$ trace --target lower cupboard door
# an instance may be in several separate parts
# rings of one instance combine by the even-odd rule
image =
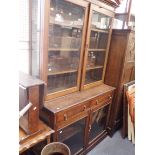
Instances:
[[[97,110],[98,111],[93,112],[91,118],[91,125],[89,133],[89,142],[93,141],[93,139],[94,139],[104,131],[105,131],[106,127],[107,117],[108,113],[109,105],[106,105],[106,106],[102,108]]]
[[[80,120],[62,129],[58,131],[58,140],[59,142],[63,142],[65,144],[70,148],[71,152],[71,154],[74,154],[82,150],[84,147],[85,128],[86,124],[86,118],[84,118]]]

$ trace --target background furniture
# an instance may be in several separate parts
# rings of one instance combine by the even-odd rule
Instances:
[[[110,119],[109,124],[109,133],[112,135],[115,130],[119,127],[121,126],[123,117],[123,85],[128,82],[133,81],[135,78],[135,39],[134,31],[133,31],[129,29],[125,30],[113,30],[112,35],[110,47],[108,60],[106,72],[105,77],[105,83],[114,87],[116,87],[116,91],[114,97],[113,103],[112,103]]]
[[[30,101],[32,104],[31,108],[26,112],[26,114],[19,119],[19,124],[22,129],[28,134],[31,135],[36,133],[39,132],[39,107],[43,104],[44,88],[44,83],[43,81],[33,77],[27,74],[20,72],[19,75],[19,110],[23,109]]]
[[[117,22],[115,23],[120,22],[123,23],[119,26],[123,26],[119,29],[124,29],[128,28],[128,29],[130,28],[135,29],[135,14],[134,1],[130,0],[123,0],[122,4],[116,9],[115,19],[116,19],[118,20],[114,20]]]
[[[50,144],[50,137],[53,132],[54,134],[54,131],[41,121],[39,121],[39,128],[42,129],[42,132],[40,132],[32,136],[31,136],[27,134],[20,128],[19,129],[19,138],[21,142],[20,141],[19,148],[19,153],[21,154],[25,151],[31,148],[40,142],[46,139],[48,144],[49,142]]]
[[[127,102],[134,102],[131,104],[134,104],[135,100],[135,81],[130,81],[132,82],[129,82],[125,84],[124,83],[124,88],[123,103],[123,121],[122,136],[124,139],[127,135],[129,140],[133,139],[132,140],[133,144],[134,143],[135,124],[135,119],[134,121],[132,120],[131,119],[129,112],[129,103]],[[130,97],[129,95],[127,97],[127,91],[129,91],[128,95],[129,94],[130,92]],[[134,107],[130,107],[132,108],[136,109],[135,108],[135,105]],[[135,116],[135,109],[133,115],[134,114]]]
[[[47,139],[48,143],[50,142],[50,136],[54,131],[48,127],[43,122],[39,120],[39,109],[41,109],[43,104],[44,90],[44,83],[43,81],[24,73],[20,72],[19,75],[19,110],[23,109],[30,101],[32,104],[32,105],[28,111],[21,117],[20,116],[19,123],[20,126],[19,131],[19,153],[22,153],[45,139]]]
[[[128,139],[132,141],[133,144],[135,144],[135,85],[133,85],[127,88],[129,89],[126,91],[126,93],[128,104]]]

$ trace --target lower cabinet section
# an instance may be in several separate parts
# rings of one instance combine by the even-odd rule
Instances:
[[[83,150],[84,148],[84,142],[85,132],[86,122],[86,118],[84,118],[80,120],[62,129],[58,130],[58,141],[65,143],[70,149],[71,150],[71,154],[75,154],[76,153],[80,150]]]
[[[44,106],[40,113],[43,120],[47,122],[47,124],[55,130],[55,132],[52,137],[52,141],[57,141],[65,143],[70,149],[72,155],[77,154],[85,154],[107,135],[107,123],[109,119],[109,113],[114,92],[114,88],[106,85],[102,85],[100,86],[83,91],[64,96],[65,97],[60,97],[49,102],[44,104]]]

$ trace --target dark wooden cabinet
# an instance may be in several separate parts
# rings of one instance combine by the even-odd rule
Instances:
[[[112,33],[111,41],[110,45],[109,54],[106,72],[105,77],[105,83],[111,86],[116,87],[116,91],[112,105],[110,119],[108,126],[109,126],[109,132],[112,134],[116,128],[117,129],[122,123],[123,111],[123,85],[128,82],[133,81],[135,78],[135,35],[134,31],[127,29],[125,30],[113,30]]]
[[[86,153],[93,146],[107,135],[107,131],[106,130],[109,117],[109,110],[111,105],[112,99],[114,92],[114,88],[103,84],[102,85],[89,89],[79,92],[77,92],[64,96],[45,102],[44,106],[40,113],[40,117],[51,127],[56,131],[53,135],[53,141],[60,141],[66,144],[70,147],[72,154],[79,154]]]
[[[106,67],[111,36],[113,19],[114,17],[114,6],[110,5],[110,3],[105,3],[100,1],[94,0],[43,0],[41,7],[41,21],[40,44],[40,68],[39,68],[40,78],[46,83],[45,94],[45,99],[43,108],[40,109],[40,118],[56,131],[51,140],[64,142],[70,147],[72,154],[79,154],[87,152],[102,139],[107,135],[107,123],[109,119],[109,111],[114,91],[114,87],[108,86],[104,84],[104,78]]]

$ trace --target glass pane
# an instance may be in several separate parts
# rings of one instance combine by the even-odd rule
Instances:
[[[93,29],[104,30],[105,29],[109,29],[110,21],[110,17],[95,11],[93,11],[92,20],[91,28]]]
[[[55,92],[63,90],[69,88],[78,86],[77,85],[77,81],[79,64],[82,34],[84,19],[84,13],[85,9],[82,7],[63,0],[51,0],[50,7],[49,31],[49,43],[48,64],[48,92]]]
[[[53,52],[49,52],[48,67],[48,92],[50,93],[66,89],[71,87],[75,87],[77,84],[77,77],[79,61],[79,52],[75,51],[51,51]]]
[[[109,17],[101,13],[94,11],[93,12],[91,24],[91,31],[90,36],[87,62],[86,69],[86,75],[85,84],[89,84],[90,83],[102,80],[104,65],[106,49],[107,49],[107,43],[108,43],[110,19],[112,17]]]
[[[82,33],[82,30],[77,28],[62,28],[62,26],[60,25],[50,25],[49,28],[50,32],[48,33],[50,33],[49,40],[49,48],[56,49],[73,49],[78,51],[80,49]]]
[[[50,16],[49,35],[49,47],[52,48],[57,48],[78,49],[80,48],[82,33],[83,22],[84,14],[84,8],[83,8],[71,3],[63,1],[64,0],[51,0]]]
[[[108,40],[108,33],[97,32],[95,31],[91,31],[90,41],[89,46],[90,49],[106,49],[107,44]]]
[[[58,131],[58,141],[65,143],[70,149],[71,150],[71,154],[74,154],[80,150],[84,147],[84,139],[85,123],[85,119],[86,118],[82,119],[76,122],[71,125],[66,127],[61,130]]]
[[[86,72],[86,77],[85,84],[87,84],[98,81],[102,80],[103,68],[104,67],[100,68],[88,68],[88,70]]]
[[[54,75],[48,76],[48,93],[51,93],[63,90],[69,88],[76,86],[77,78],[77,73],[75,72],[76,73],[72,72],[74,73],[69,73]]]
[[[93,113],[92,119],[92,123],[89,137],[89,141],[93,140],[94,138],[105,130],[106,126],[107,112],[108,114],[109,105],[105,106],[107,107],[104,107]]]
[[[97,51],[89,51],[88,53],[87,66],[86,67],[88,71],[91,67],[91,69],[95,68],[93,69],[97,68],[95,69],[99,68],[103,68],[105,56],[105,52]]]

